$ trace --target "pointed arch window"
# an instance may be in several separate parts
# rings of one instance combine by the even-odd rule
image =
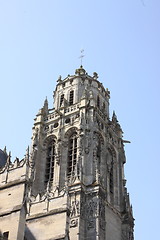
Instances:
[[[74,90],[71,90],[69,96],[69,105],[73,105],[74,101]]]
[[[72,176],[76,175],[75,174],[76,167],[77,157],[77,134],[75,133],[70,137],[69,142],[68,158],[67,174],[69,180],[71,177]]]
[[[45,176],[45,183],[47,184],[51,182],[53,182],[54,174],[55,157],[55,140],[53,140],[48,144],[47,149],[46,165]]]

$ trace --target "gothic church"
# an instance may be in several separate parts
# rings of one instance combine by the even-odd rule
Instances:
[[[11,156],[5,149],[0,151],[0,239],[17,240],[133,240],[134,219],[124,176],[124,165],[126,161],[124,147],[123,132],[114,112],[110,120],[109,113],[109,103],[110,93],[98,80],[98,75],[95,71],[92,76],[88,75],[82,66],[75,71],[75,75],[68,75],[65,79],[59,78],[53,95],[54,99],[54,107],[49,110],[47,98],[44,105],[39,111],[34,121],[31,149],[28,148],[24,159],[20,160],[17,157],[14,162],[11,162]]]

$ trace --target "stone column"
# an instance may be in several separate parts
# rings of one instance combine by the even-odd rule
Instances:
[[[60,170],[61,154],[61,150],[62,146],[61,141],[59,138],[56,143],[55,150],[55,155],[54,170],[54,174],[53,185],[53,189],[58,189],[59,187],[59,182]]]
[[[68,154],[68,141],[62,141],[61,148],[62,148],[61,151],[61,156],[59,170],[60,174],[59,172],[59,179],[60,189],[62,189],[68,184],[67,177],[67,170]]]

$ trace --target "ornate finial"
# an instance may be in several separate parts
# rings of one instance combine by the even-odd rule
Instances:
[[[44,102],[44,107],[47,106],[48,106],[48,102],[47,95]]]
[[[112,120],[117,121],[117,117],[115,113],[115,111],[113,111]]]
[[[81,99],[86,99],[88,95],[87,87],[86,86],[82,95]]]
[[[82,67],[81,65],[79,69],[76,69],[75,74],[80,75],[85,75],[86,73],[85,69],[83,69],[83,65]]]
[[[60,75],[57,81],[58,83],[61,82],[62,82],[62,76]]]
[[[44,109],[44,114],[48,114],[48,103],[47,96],[44,102],[43,111]]]
[[[98,78],[98,74],[95,72],[93,72],[93,77],[96,81]]]
[[[3,152],[7,155],[7,149],[5,145]]]
[[[26,150],[26,154],[25,155],[26,160],[29,160],[29,145]]]
[[[81,49],[81,54],[79,58],[81,59],[81,68],[82,66],[82,61],[85,55],[82,53],[84,53],[84,49]]]
[[[7,159],[7,163],[10,164],[11,162],[11,151],[10,151]]]
[[[44,106],[49,104],[48,103],[47,95],[44,102]]]

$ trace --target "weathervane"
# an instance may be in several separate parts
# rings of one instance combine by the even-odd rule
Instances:
[[[82,53],[84,53],[84,49],[82,49],[81,52],[81,54],[79,58],[81,59],[81,65],[82,67],[82,62],[85,55]]]

